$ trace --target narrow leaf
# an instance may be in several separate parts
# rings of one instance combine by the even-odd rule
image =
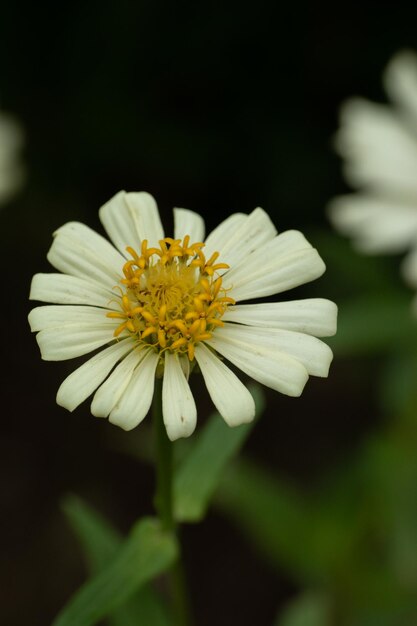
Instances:
[[[223,476],[215,497],[214,503],[217,509],[234,521],[263,557],[274,566],[279,568],[286,567],[293,577],[301,583],[314,582],[321,572],[317,572],[317,565],[306,558],[310,544],[310,530],[313,520],[308,506],[295,490],[247,459],[241,459]]]
[[[277,618],[274,626],[331,626],[334,622],[331,615],[331,603],[328,597],[318,592],[306,591],[301,594],[289,603]]]
[[[193,446],[181,463],[174,480],[174,509],[176,521],[185,522],[198,522],[203,518],[213,494],[223,474],[224,469],[229,460],[236,454],[243,445],[253,427],[254,422],[232,428],[227,425],[217,412],[211,416],[202,432],[194,442]],[[264,408],[264,395],[258,386],[253,385],[250,389],[255,401],[257,418],[261,414]]]
[[[122,535],[113,528],[106,519],[75,495],[69,495],[63,500],[62,507],[82,547],[90,573],[95,574],[104,569],[117,553],[123,541]],[[170,620],[160,598],[150,585],[143,585],[126,603],[116,609],[109,618],[109,626],[145,626],[149,624],[153,626],[170,626]]]
[[[94,574],[103,569],[112,559],[117,552],[122,542],[122,536],[111,526],[107,520],[90,507],[78,497],[71,494],[66,497],[62,503],[62,507],[82,547],[90,573]]]
[[[140,587],[168,569],[177,556],[177,545],[173,536],[162,531],[157,520],[150,518],[145,518],[135,524],[132,530],[109,565],[82,586],[55,619],[52,626],[91,626],[111,613],[130,598]]]

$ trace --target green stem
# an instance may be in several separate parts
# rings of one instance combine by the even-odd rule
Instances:
[[[178,534],[174,518],[173,509],[172,481],[173,477],[173,456],[172,443],[168,438],[163,420],[162,409],[162,379],[156,378],[152,410],[154,426],[156,461],[156,478],[155,507],[162,526],[166,531]],[[182,562],[181,551],[177,560],[169,572],[172,601],[176,617],[175,626],[191,626],[190,609]]]

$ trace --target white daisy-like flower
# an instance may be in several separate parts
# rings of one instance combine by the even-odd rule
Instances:
[[[417,56],[413,51],[404,50],[397,53],[388,64],[383,74],[383,83],[392,104],[375,103],[361,98],[348,99],[341,107],[340,126],[336,135],[336,149],[343,159],[343,170],[346,180],[357,192],[333,198],[328,207],[328,215],[335,228],[343,234],[352,237],[353,244],[358,251],[370,254],[409,252],[403,261],[401,269],[405,279],[412,287],[417,287]],[[417,297],[413,303],[417,312]]]
[[[99,349],[97,353],[67,377],[58,390],[57,403],[71,411],[94,393],[90,412],[130,431],[147,416],[153,397],[155,376],[163,376],[162,397],[164,422],[170,440],[190,436],[196,425],[197,409],[188,381],[192,368],[198,364],[213,402],[229,426],[234,426],[253,420],[255,412],[254,401],[248,389],[225,363],[225,359],[257,381],[287,395],[300,396],[309,375],[326,377],[332,360],[331,349],[317,337],[333,335],[336,331],[337,306],[331,301],[317,298],[288,302],[236,304],[241,301],[270,296],[318,278],[326,269],[318,253],[300,232],[293,230],[279,234],[266,213],[259,207],[249,214],[234,213],[204,238],[204,220],[195,212],[181,208],[174,208],[174,238],[165,237],[155,199],[146,192],[127,193],[121,190],[99,210],[99,217],[112,243],[85,225],[73,221],[56,230],[47,260],[61,273],[37,274],[33,277],[30,299],[55,304],[33,308],[29,315],[30,328],[36,332],[43,360],[72,359]]]
[[[23,142],[23,133],[20,125],[12,116],[1,112],[0,115],[0,204],[6,203],[18,189],[22,184],[24,177],[24,170],[21,161],[20,154]]]

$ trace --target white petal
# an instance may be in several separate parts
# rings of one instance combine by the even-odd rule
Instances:
[[[188,356],[185,354],[180,354],[178,358],[185,377],[188,382],[190,374],[191,367],[190,369],[190,362]]]
[[[318,253],[299,231],[286,231],[269,242],[246,258],[246,262],[227,272],[223,278],[223,287],[231,290],[228,295],[237,300],[251,299],[273,295],[300,285],[315,279],[322,275],[325,270],[325,265]]]
[[[109,421],[121,427],[125,430],[130,430],[137,426],[146,416],[151,406],[154,390],[155,372],[159,358],[159,354],[149,349],[141,362],[136,368],[126,389],[118,402],[109,415]]]
[[[216,356],[203,344],[196,345],[195,356],[205,381],[208,390],[214,404],[221,415],[229,426],[237,426],[241,424],[251,422],[255,415],[255,404],[252,396],[248,390],[232,371]]]
[[[124,256],[126,253],[126,247],[129,246],[139,252],[141,248],[141,240],[136,225],[137,220],[134,209],[126,202],[126,191],[120,191],[99,209],[99,217],[110,239]]]
[[[133,349],[117,366],[106,380],[95,393],[91,406],[91,413],[97,417],[107,417],[115,406],[126,389],[132,377],[134,370],[141,362],[147,353],[147,349]]]
[[[404,259],[401,266],[401,271],[404,278],[408,284],[414,287],[417,287],[417,248],[414,248]]]
[[[115,297],[115,293],[108,289],[98,284],[78,277],[55,273],[45,274],[40,273],[35,275],[32,280],[29,299],[60,304],[80,304],[93,305],[107,308]]]
[[[393,101],[400,105],[405,112],[410,116],[410,120],[417,124],[417,56],[414,51],[408,50],[402,50],[397,52],[388,65],[384,73],[384,82],[386,90]]]
[[[264,276],[259,272],[253,272],[248,275],[246,282],[242,281],[239,285],[233,286],[233,290],[230,294],[236,301],[264,297],[283,292],[309,282],[316,279],[322,275],[326,268],[323,261],[315,249],[308,249],[287,255],[280,260],[275,266],[266,267]]]
[[[314,298],[284,302],[264,303],[230,306],[226,311],[221,320],[252,326],[283,329],[302,332],[319,337],[333,336],[336,332],[337,326],[337,314],[338,310],[336,304],[326,299]]]
[[[89,325],[69,324],[62,326],[58,326],[40,331],[36,336],[37,341],[41,351],[42,359],[52,361],[64,360],[74,358],[85,354],[112,342],[114,339],[113,328],[105,329],[96,329],[94,325]]]
[[[268,328],[256,328],[248,326],[226,323],[224,327],[216,329],[215,334],[216,340],[220,341],[224,339],[234,343],[246,343],[250,346],[260,346],[289,355],[301,362],[309,374],[322,377],[327,377],[333,355],[331,350],[327,344],[315,337],[299,332]]]
[[[47,255],[48,260],[55,268],[64,273],[95,281],[103,286],[111,289],[114,285],[118,283],[122,275],[122,270],[125,260],[113,246],[105,239],[83,224],[71,222],[58,229],[54,235],[54,241]]]
[[[227,218],[216,227],[210,233],[206,238],[204,252],[208,259],[215,251],[221,252],[224,247],[230,238],[243,223],[248,219],[248,215],[241,213],[234,213]]]
[[[167,351],[165,354],[165,362],[162,397],[163,417],[168,436],[171,441],[175,440],[181,437],[187,437],[191,435],[195,429],[197,414],[196,407],[192,393],[176,354],[172,354]]]
[[[292,253],[307,249],[312,249],[311,245],[300,231],[293,230],[289,230],[275,237],[264,245],[254,250],[249,254],[243,254],[239,262],[224,275],[223,279],[228,285],[232,280],[235,285],[253,271],[277,262],[280,258]]]
[[[206,242],[204,252],[207,259],[215,251],[220,252],[219,262],[226,263],[233,267],[241,262],[253,251],[258,249],[276,236],[277,230],[266,212],[260,208],[256,208],[233,231],[229,233],[229,237],[222,245],[221,249],[214,250],[210,242]]]
[[[219,337],[217,331],[211,339],[205,342],[244,372],[255,380],[275,390],[287,395],[296,397],[300,396],[308,379],[308,373],[305,367],[297,360],[287,355],[259,345],[252,345],[242,341],[232,341],[227,338]]]
[[[397,194],[401,198],[404,194],[414,199],[417,194],[417,180],[415,173],[417,166],[417,142],[404,121],[398,113],[386,106],[377,104],[360,99],[353,99],[344,104],[341,114],[341,125],[336,137],[336,148],[345,159],[344,172],[349,183],[357,187],[366,186],[380,193]]]
[[[58,405],[62,406],[71,412],[96,390],[116,364],[127,352],[131,350],[133,345],[130,339],[126,339],[115,344],[101,351],[78,368],[67,377],[58,389],[56,401]]]
[[[33,332],[55,327],[61,327],[66,325],[91,326],[99,329],[105,329],[110,328],[112,333],[121,321],[106,317],[106,310],[101,308],[85,306],[67,305],[42,305],[31,310],[28,316],[29,323]]]
[[[190,243],[200,242],[204,242],[205,230],[205,226],[203,218],[197,212],[182,208],[173,208],[174,218],[174,239],[183,239],[185,235],[190,235]]]
[[[327,206],[329,218],[334,227],[342,234],[352,237],[355,248],[361,252],[372,253],[388,252],[395,253],[402,251],[409,247],[417,238],[417,194],[415,202],[407,202],[402,199],[395,200],[387,198],[380,198],[362,194],[350,194],[337,197]]]
[[[158,241],[164,238],[164,232],[160,218],[158,208],[154,198],[148,192],[130,192],[125,194],[125,200],[131,211],[135,221],[136,230],[141,241],[148,240],[148,247],[153,247],[158,246]]]

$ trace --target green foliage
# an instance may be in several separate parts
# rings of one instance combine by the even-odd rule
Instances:
[[[216,495],[215,504],[221,511],[229,516],[246,534],[257,549],[272,565],[287,566],[297,577],[301,572],[301,580],[309,579],[311,575],[311,563],[305,559],[305,537],[308,526],[309,512],[303,501],[289,485],[275,477],[270,476],[265,470],[247,459],[240,459],[228,473],[224,475]]]
[[[377,294],[367,294],[340,304],[339,309],[337,334],[327,341],[337,356],[364,355],[371,355],[385,353],[403,348],[417,347],[417,320],[410,315],[410,298],[402,293],[382,292]]]
[[[122,537],[104,517],[99,514],[79,497],[71,494],[64,498],[62,503],[62,507],[81,545],[90,572],[94,574],[103,569],[112,559],[117,552],[122,542]]]
[[[302,596],[286,611],[278,617],[277,626],[309,624],[329,602],[340,617],[339,623],[343,626],[382,624],[393,626],[417,623],[417,454],[417,425],[412,417],[385,427],[379,434],[369,437],[358,450],[309,494],[300,489],[290,488],[288,482],[272,475],[257,464],[241,458],[222,481],[215,500],[216,506],[236,524],[264,558],[280,572],[284,569],[302,589],[320,588],[324,592],[318,596]],[[323,619],[319,624],[334,626]],[[320,598],[327,598],[322,606]]]
[[[299,587],[299,592],[276,617],[275,626],[400,626],[417,623],[417,405],[417,320],[410,314],[411,294],[400,281],[394,264],[384,259],[361,257],[335,236],[318,233],[315,242],[329,266],[329,276],[324,277],[325,295],[337,301],[339,306],[338,333],[328,340],[338,360],[383,357],[375,384],[383,419],[351,450],[307,491],[282,476],[271,473],[241,452],[254,423],[230,429],[216,412],[192,439],[176,443],[177,465],[173,489],[175,519],[179,522],[200,522],[212,502],[219,512],[228,517],[264,559],[280,574],[284,573]],[[94,581],[108,571],[112,571],[120,556],[122,540],[112,527],[77,499],[66,500],[65,509],[83,547]],[[126,590],[120,586],[113,597],[115,603],[99,615],[108,615],[110,626],[168,626],[169,621],[151,585],[135,586],[128,603],[119,598]],[[251,390],[255,398],[258,418],[264,408],[264,398],[260,386],[254,385]],[[53,626],[73,625],[82,626],[94,623],[73,618],[69,621],[57,621]],[[83,590],[91,588],[89,582],[67,607],[83,605]],[[90,596],[97,608],[97,599],[92,586]],[[337,289],[343,290],[342,298],[337,297]]]
[[[378,388],[379,403],[379,407],[382,413],[389,416],[396,415],[405,415],[410,409],[413,414],[417,404],[417,388],[416,384],[417,376],[417,351],[403,350],[396,350],[385,362],[381,370]]]
[[[274,626],[332,626],[333,623],[331,615],[331,605],[328,597],[321,593],[309,591],[305,591],[289,603],[282,613],[278,616]]]
[[[177,558],[177,546],[175,538],[171,535],[161,531],[159,522],[152,518],[144,518],[136,523],[127,537],[113,555],[110,561],[106,563],[114,550],[112,546],[115,536],[114,532],[110,530],[107,524],[102,524],[96,515],[90,516],[86,508],[75,501],[67,500],[66,509],[83,542],[88,542],[89,546],[86,551],[90,562],[99,571],[79,589],[53,622],[53,626],[92,626],[101,619],[111,614],[144,585],[168,569]],[[116,616],[117,624],[122,625],[121,619]],[[140,626],[141,621],[136,621],[136,626]],[[97,536],[92,537],[98,527]],[[142,622],[147,626],[150,622]]]
[[[124,539],[104,517],[100,515],[77,496],[69,495],[64,500],[62,505],[66,515],[79,541],[86,559],[90,575],[94,575],[107,566],[117,554]],[[108,619],[109,626],[137,626],[151,624],[155,626],[169,626],[170,622],[167,611],[163,605],[162,600],[150,585],[143,585],[129,600],[114,611]]]
[[[193,441],[193,445],[181,463],[175,475],[174,484],[174,510],[175,518],[180,522],[198,522],[204,517],[211,498],[220,480],[224,478],[224,470],[227,464],[231,459],[242,447],[253,427],[254,423],[243,425],[233,428],[226,425],[224,421],[218,413],[214,413],[209,419],[204,429]],[[264,396],[259,386],[254,385],[250,388],[255,400],[256,410],[256,417],[260,416],[264,408]]]

